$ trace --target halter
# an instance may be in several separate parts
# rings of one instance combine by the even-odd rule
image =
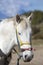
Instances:
[[[30,43],[27,42],[25,43],[22,42],[18,34],[17,27],[16,29],[16,33],[17,41],[19,49],[20,51],[21,49],[20,47],[23,45],[29,45],[30,44],[31,45],[31,49],[27,48],[29,49],[22,49],[24,50],[32,50],[32,48],[31,37],[30,38]],[[31,35],[30,34],[30,36],[31,36]]]
[[[20,43],[18,39],[18,35],[17,30],[16,28],[16,33],[17,41],[19,49],[20,51]]]

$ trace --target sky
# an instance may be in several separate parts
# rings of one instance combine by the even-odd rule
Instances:
[[[16,14],[20,14],[30,11],[39,10],[43,11],[43,0],[0,0],[0,19],[6,18],[9,17],[16,16]]]

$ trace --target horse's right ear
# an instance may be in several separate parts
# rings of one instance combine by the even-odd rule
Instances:
[[[33,16],[33,14],[32,12],[28,18],[28,20],[32,20]]]
[[[16,18],[16,20],[19,24],[20,20],[20,17],[17,13]]]

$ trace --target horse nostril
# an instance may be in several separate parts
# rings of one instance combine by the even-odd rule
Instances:
[[[25,55],[25,59],[27,56],[28,55]]]

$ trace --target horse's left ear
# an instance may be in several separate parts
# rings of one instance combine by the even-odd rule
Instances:
[[[28,18],[28,20],[30,20],[31,21],[33,17],[33,13],[32,12]]]
[[[20,17],[17,13],[16,18],[16,20],[19,24],[20,20]]]

